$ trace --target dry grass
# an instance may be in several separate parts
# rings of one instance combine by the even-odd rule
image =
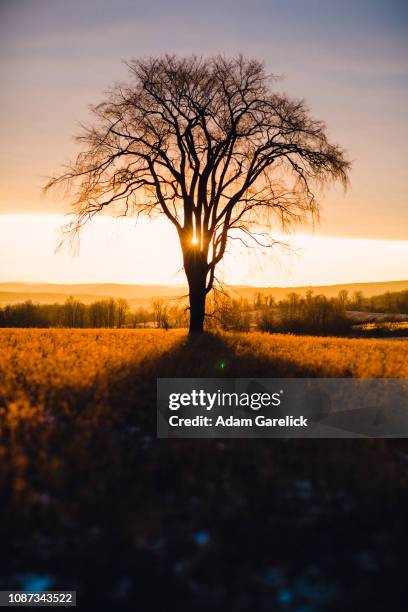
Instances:
[[[185,331],[137,330],[0,330],[0,397],[6,402],[27,400],[39,403],[68,400],[71,394],[82,390],[91,393],[99,402],[107,398],[109,387],[133,373],[137,379],[156,361],[160,361],[162,375],[179,376],[226,376],[243,375],[344,377],[408,377],[408,342],[400,341],[326,338],[257,333],[220,335],[214,353],[214,342],[199,341],[199,351],[196,342],[187,342]],[[222,358],[227,362],[226,371],[219,371],[218,364]]]
[[[65,394],[67,400],[71,393],[81,390],[92,391],[100,402],[104,399],[113,371],[119,379],[127,374],[129,368],[142,372],[146,363],[169,350],[177,344],[185,333],[178,331],[168,333],[157,330],[146,331],[130,330],[57,330],[24,329],[16,330],[0,330],[0,392],[4,399],[20,399],[24,398],[38,402],[50,402],[57,396],[63,399],[61,393]]]
[[[405,440],[161,440],[156,438],[156,376],[408,376],[407,344],[403,341],[351,340],[255,334],[230,334],[189,340],[184,331],[104,330],[1,330],[0,335],[0,537],[0,589],[19,589],[31,575],[49,579],[51,589],[76,589],[83,609],[164,609],[169,601],[176,610],[341,610],[346,609],[397,610],[404,577],[407,488]]]
[[[397,342],[385,340],[363,339],[347,339],[320,337],[287,335],[270,335],[258,333],[232,335],[228,341],[238,358],[248,360],[255,357],[260,362],[266,361],[271,366],[270,377],[274,374],[273,368],[274,364],[280,375],[292,376],[301,375],[305,376],[340,377],[349,376],[365,378],[389,377],[402,378],[408,377],[408,342],[402,340]]]

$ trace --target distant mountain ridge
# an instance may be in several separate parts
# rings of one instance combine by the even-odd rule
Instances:
[[[68,296],[72,296],[86,303],[108,298],[126,298],[132,307],[143,306],[155,298],[176,299],[187,295],[188,291],[187,287],[182,285],[140,285],[107,283],[85,284],[66,284],[15,282],[2,282],[0,286],[0,305],[14,304],[28,300],[38,303],[60,303],[65,301]],[[315,294],[322,294],[328,297],[334,297],[342,290],[347,290],[351,294],[359,290],[367,297],[390,292],[408,290],[408,280],[337,284],[331,285],[279,287],[225,286],[225,289],[233,296],[251,299],[258,293],[271,295],[278,300],[285,298],[289,293],[295,292],[303,296],[309,289]]]
[[[157,296],[183,295],[186,291],[185,287],[178,285],[150,285],[128,284],[103,283],[87,284],[68,284],[46,283],[15,282],[0,283],[0,293],[7,292],[12,293],[37,294],[82,295],[108,297],[143,298]]]

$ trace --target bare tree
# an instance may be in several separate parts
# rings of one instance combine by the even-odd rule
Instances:
[[[120,328],[125,324],[129,311],[129,306],[128,302],[124,299],[123,298],[119,298],[116,302],[117,320],[117,327]]]
[[[168,305],[164,301],[160,299],[152,300],[152,304],[154,316],[154,320],[157,328],[167,329],[169,328]]]
[[[247,243],[247,239],[269,246],[275,242],[266,234],[259,233],[260,221],[269,227],[275,216],[284,227],[319,214],[315,191],[330,180],[339,180],[346,186],[349,164],[342,149],[328,141],[324,124],[311,118],[305,103],[274,91],[275,78],[267,75],[261,62],[240,56],[232,58],[220,56],[204,58],[194,56],[183,58],[167,55],[159,58],[135,59],[128,63],[131,79],[128,85],[114,86],[105,102],[93,107],[95,124],[84,128],[78,139],[84,148],[65,173],[50,180],[46,188],[65,183],[71,198],[75,220],[65,228],[69,235],[77,234],[87,221],[108,207],[123,215],[134,213],[152,215],[157,212],[165,215],[178,232],[189,289],[190,315],[190,332],[202,332],[206,296],[213,286],[217,266],[224,256],[229,239],[234,238]]]

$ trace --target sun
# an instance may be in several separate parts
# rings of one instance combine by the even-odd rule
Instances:
[[[196,236],[193,236],[192,239],[192,241],[191,241],[193,245],[197,245],[198,244],[198,240]]]

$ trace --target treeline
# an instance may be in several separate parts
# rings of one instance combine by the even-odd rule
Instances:
[[[315,295],[310,291],[303,297],[295,293],[289,294],[287,298],[276,303],[269,303],[261,307],[257,319],[258,330],[272,332],[288,332],[300,334],[339,335],[345,335],[351,332],[353,324],[352,320],[346,316],[346,302],[341,294],[336,298],[328,298],[323,295]]]
[[[87,305],[70,296],[63,304],[36,304],[30,301],[13,305],[8,305],[0,309],[0,327],[66,327],[70,328],[99,327],[123,327],[127,321],[129,314],[129,307],[127,301],[123,299],[113,299],[96,301]]]
[[[327,298],[322,295],[315,295],[310,291],[303,297],[295,293],[289,294],[286,299],[277,301],[270,295],[259,294],[251,301],[242,298],[233,299],[225,295],[215,295],[210,302],[208,327],[213,328],[220,328],[226,331],[244,331],[256,330],[268,332],[316,334],[325,335],[331,334],[344,335],[351,331],[353,323],[345,314],[346,302],[342,293],[336,298]]]
[[[401,314],[408,314],[408,290],[397,292],[386,292],[386,293],[368,298],[364,297],[362,293],[358,292],[354,295],[354,299],[350,301],[350,306],[355,306],[355,310],[361,310],[369,312],[375,312]]]
[[[166,329],[170,327],[186,327],[188,323],[188,313],[184,305],[171,305],[160,300],[154,300],[149,308],[138,308],[134,310],[130,310],[128,302],[124,299],[109,299],[96,301],[90,304],[86,304],[70,296],[63,304],[37,304],[30,301],[0,308],[0,327],[10,327],[47,328],[52,327],[75,328],[121,328],[158,327]]]
[[[365,297],[361,291],[356,291],[350,295],[348,291],[344,290],[339,292],[337,299],[343,304],[344,310],[393,314],[408,314],[408,290],[404,290],[399,292],[390,292],[370,297]]]
[[[128,303],[124,298],[99,300],[90,304],[86,304],[70,296],[63,304],[37,304],[31,301],[7,306],[0,308],[0,327],[38,327],[42,328],[55,327],[80,328],[121,328],[154,327],[164,328],[175,327],[186,327],[188,323],[188,312],[185,305],[172,305],[161,300],[153,300],[149,307],[141,307],[131,311]]]
[[[234,298],[217,290],[208,298],[207,305],[206,329],[211,330],[238,331],[245,332],[256,330],[271,332],[329,335],[347,335],[352,331],[353,321],[345,311],[368,311],[394,314],[408,312],[408,291],[392,293],[366,298],[358,292],[350,296],[343,290],[334,298],[328,298],[323,295],[314,295],[311,290],[304,296],[291,292],[284,300],[276,301],[273,296],[259,293],[252,299]],[[44,327],[93,328],[188,328],[189,313],[186,303],[182,300],[175,303],[161,299],[153,300],[149,306],[131,310],[127,301],[123,299],[107,299],[85,304],[71,296],[62,304],[42,305],[29,301],[0,308],[0,327]]]

